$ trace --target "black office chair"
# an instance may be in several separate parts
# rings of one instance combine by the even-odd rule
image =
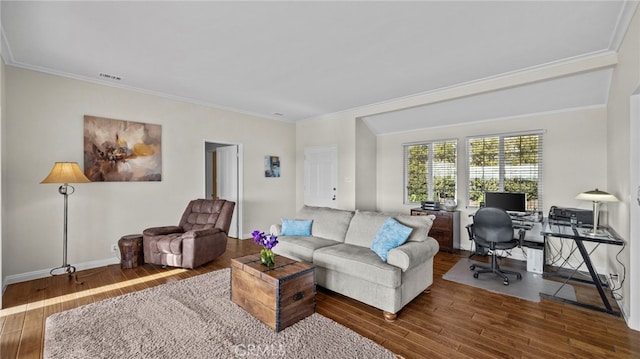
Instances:
[[[468,258],[471,258],[477,255],[481,256],[485,256],[489,254],[489,249],[488,247],[484,247],[477,244],[474,239],[473,229],[473,223],[466,225],[466,229],[468,234],[469,239],[472,243],[472,246]]]
[[[473,223],[470,227],[470,232],[474,241],[476,242],[476,246],[487,247],[491,253],[491,263],[490,267],[474,264],[470,266],[470,269],[475,271],[473,275],[475,279],[482,273],[493,273],[502,278],[504,285],[509,285],[509,280],[506,274],[514,275],[520,280],[523,276],[518,272],[505,270],[501,270],[497,262],[498,259],[496,251],[511,249],[522,245],[526,232],[522,229],[518,231],[518,237],[514,239],[514,230],[511,218],[507,212],[501,209],[492,207],[485,207],[479,209],[475,214],[473,218]]]

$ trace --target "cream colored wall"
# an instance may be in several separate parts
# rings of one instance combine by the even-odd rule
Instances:
[[[465,138],[469,136],[515,132],[533,130],[544,130],[543,143],[544,168],[543,179],[544,193],[542,210],[547,213],[551,205],[573,207],[590,208],[590,204],[575,200],[575,196],[580,192],[597,187],[606,187],[606,164],[606,144],[602,135],[606,130],[606,113],[604,107],[587,109],[492,121],[487,121],[452,127],[446,127],[378,137],[378,210],[394,212],[398,211],[408,213],[411,208],[417,205],[402,204],[403,192],[403,144],[410,142],[458,138],[458,186],[457,191],[458,209],[462,211],[461,218],[462,248],[469,248],[469,243],[464,226],[470,222],[468,215],[474,212],[476,208],[466,208],[465,201],[467,182]]]
[[[403,156],[402,143],[438,139],[459,138],[458,162],[459,184],[457,199],[465,196],[466,180],[466,164],[464,144],[465,137],[474,135],[495,134],[541,129],[546,131],[544,137],[545,161],[543,211],[547,212],[551,205],[590,208],[590,204],[575,200],[576,193],[597,187],[606,188],[606,143],[603,136],[606,132],[606,108],[597,107],[508,119],[486,121],[459,126],[436,128],[377,137],[377,175],[377,210],[408,212],[413,205],[402,204],[403,190]],[[302,155],[304,147],[337,144],[343,150],[339,150],[339,162],[341,185],[346,186],[345,178],[353,173],[356,160],[356,152],[353,145],[356,141],[354,130],[356,119],[346,116],[342,118],[321,119],[300,123],[297,127],[298,177],[298,205],[302,205],[303,195],[302,183],[303,173],[302,168],[303,160]],[[355,191],[342,193],[340,208],[355,208]],[[460,203],[459,209],[465,210],[464,203]]]
[[[357,209],[375,211],[376,209],[377,184],[376,165],[377,161],[376,154],[377,138],[365,124],[362,119],[356,119],[356,136],[355,140],[356,146],[356,192],[355,205]]]
[[[590,204],[575,200],[576,194],[585,190],[605,186],[606,176],[604,172],[606,160],[606,144],[602,135],[606,130],[606,113],[603,107],[523,117],[519,118],[473,123],[461,126],[444,127],[378,137],[378,209],[385,211],[397,211],[408,212],[413,205],[403,204],[403,144],[411,142],[458,138],[458,186],[457,191],[458,209],[463,211],[464,218],[476,209],[466,209],[464,199],[466,195],[467,179],[465,138],[469,136],[474,136],[536,130],[544,130],[543,141],[544,155],[544,193],[542,210],[546,213],[551,205],[590,208]]]
[[[48,173],[55,161],[76,161],[83,165],[83,118],[84,114],[162,125],[163,170],[161,182],[107,182],[76,185],[76,193],[69,198],[69,263],[93,265],[116,260],[109,249],[122,235],[139,232],[150,226],[176,224],[189,199],[204,197],[204,140],[242,144],[244,152],[244,218],[243,229],[248,234],[254,229],[268,230],[270,224],[279,221],[281,214],[294,212],[295,194],[291,189],[295,187],[295,125],[116,88],[99,85],[7,66],[5,70],[6,92],[6,113],[3,137],[5,151],[3,165],[5,196],[3,200],[3,276],[17,276],[42,271],[62,264],[62,220],[63,200],[55,185],[38,184]],[[281,156],[282,178],[264,178],[264,158],[267,154]]]
[[[356,188],[355,190],[356,166],[355,156],[356,152],[355,138],[356,134],[355,118],[345,118],[338,116],[334,117],[304,121],[297,124],[296,129],[296,210],[304,205],[304,148],[308,147],[338,145],[338,203],[337,208],[346,209],[355,209]],[[290,217],[295,211],[288,214]]]
[[[637,208],[630,208],[638,205],[636,198],[637,189],[640,185],[638,173],[640,165],[637,154],[640,150],[640,127],[636,122],[632,125],[630,117],[630,97],[640,89],[640,13],[637,9],[618,53],[619,63],[614,70],[608,102],[607,155],[608,191],[614,194],[620,199],[619,203],[609,204],[611,213],[610,224],[627,242],[627,249],[618,256],[619,248],[609,248],[609,261],[612,272],[623,274],[623,269],[618,260],[626,267],[627,277],[620,292],[622,296],[622,305],[630,326],[640,331],[640,286],[637,279],[640,274],[640,245],[637,241],[640,229],[636,223],[639,218],[630,215],[638,212]]]
[[[590,209],[592,204],[576,200],[575,196],[579,193],[590,189],[607,187],[606,163],[607,159],[607,147],[605,135],[607,130],[606,107],[595,107],[515,118],[478,122],[461,126],[443,127],[377,137],[376,190],[377,203],[376,209],[380,211],[408,213],[414,205],[403,205],[403,143],[419,141],[456,138],[459,142],[458,153],[458,208],[461,212],[461,245],[465,250],[470,247],[464,228],[470,221],[468,215],[474,212],[473,208],[465,208],[464,198],[467,184],[465,138],[469,136],[536,130],[544,130],[544,193],[542,210],[546,215],[551,205]],[[347,115],[339,117],[306,121],[297,126],[298,179],[297,206],[302,206],[303,190],[302,154],[305,146],[338,144],[341,188],[351,188],[344,177],[352,175],[358,152],[353,150],[353,143],[357,142],[355,127],[356,119]],[[343,191],[341,195],[339,208],[355,209],[357,191]],[[594,254],[594,264],[599,268],[607,268],[607,250],[599,249]]]
[[[0,179],[0,281],[3,277],[3,267],[2,252],[4,232],[3,226],[4,218],[4,201],[3,201],[5,189],[4,182],[5,173],[4,148],[4,129],[5,123],[4,119],[5,107],[5,75],[4,77],[5,67],[4,61],[0,56],[0,166],[1,170]],[[2,297],[0,294],[0,308],[2,308]]]

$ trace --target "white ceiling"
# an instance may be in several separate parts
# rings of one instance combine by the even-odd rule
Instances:
[[[416,129],[571,108],[606,104],[615,53],[638,2],[611,1],[565,1],[331,2],[276,2],[82,1],[2,1],[0,10],[3,36],[2,56],[7,64],[234,110],[287,121],[297,121],[349,110],[359,114],[377,135]],[[396,112],[407,102],[411,108]],[[120,77],[117,81],[99,74]]]

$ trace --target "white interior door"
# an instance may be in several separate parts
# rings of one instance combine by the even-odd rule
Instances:
[[[238,238],[238,210],[239,206],[238,197],[238,148],[235,144],[230,146],[218,147],[216,150],[217,184],[217,194],[219,198],[227,200],[234,201],[236,204],[229,232],[229,236]]]
[[[326,147],[317,147],[305,148],[304,167],[304,205],[328,207],[337,208],[337,199],[338,193],[337,182],[337,164],[338,162],[336,145]]]

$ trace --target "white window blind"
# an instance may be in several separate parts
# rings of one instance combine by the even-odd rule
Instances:
[[[417,203],[428,200],[439,201],[445,198],[455,198],[456,194],[457,172],[457,140],[439,140],[441,141],[423,142],[403,145],[404,149],[404,203]]]
[[[535,131],[530,133],[506,134],[467,138],[468,176],[468,206],[477,208],[483,200],[485,191],[525,192],[527,199],[527,211],[541,210],[542,206],[541,200],[543,191],[542,171],[543,167],[543,138],[542,131]]]

